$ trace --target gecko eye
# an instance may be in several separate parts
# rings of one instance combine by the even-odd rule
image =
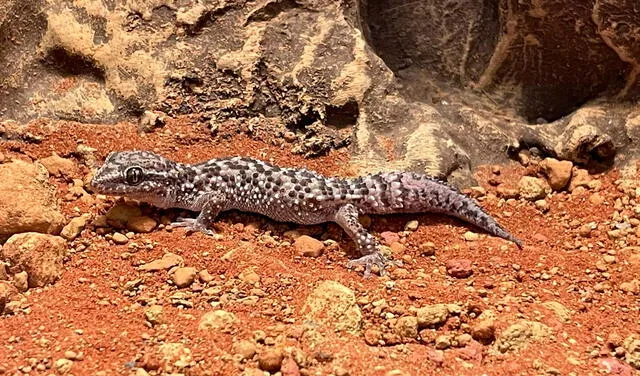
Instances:
[[[141,183],[144,177],[143,170],[139,167],[129,167],[124,171],[125,179],[126,183],[133,186],[133,185],[137,185]]]

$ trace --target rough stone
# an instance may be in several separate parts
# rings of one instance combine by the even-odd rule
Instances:
[[[550,310],[554,312],[558,319],[564,322],[570,321],[571,317],[571,311],[565,306],[559,302],[555,301],[549,301],[541,303],[543,306]]]
[[[276,348],[277,349],[267,349],[261,352],[258,356],[258,364],[261,369],[273,373],[280,371],[284,357],[282,351]]]
[[[60,233],[60,236],[67,240],[72,240],[79,236],[81,232],[85,227],[91,216],[87,212],[78,217],[71,219],[68,224],[64,226],[64,227]]]
[[[245,340],[241,340],[234,343],[232,347],[233,353],[239,356],[243,360],[251,360],[257,352],[257,347],[253,342]]]
[[[78,169],[75,162],[71,160],[63,158],[55,153],[49,157],[39,160],[39,163],[43,165],[51,175],[59,177],[72,178],[78,175]]]
[[[406,338],[416,338],[418,334],[418,319],[413,316],[403,316],[398,319],[394,328],[395,332],[400,336]]]
[[[549,186],[555,191],[561,191],[567,186],[571,178],[573,165],[572,161],[562,161],[552,158],[545,158],[540,164],[547,179]]]
[[[550,193],[551,189],[545,180],[539,178],[528,176],[523,176],[520,180],[518,184],[520,197],[530,201],[534,201],[542,199],[549,193]]]
[[[419,308],[416,312],[417,322],[420,328],[437,326],[445,323],[449,315],[449,309],[447,304],[433,304],[435,305],[430,305]]]
[[[445,268],[446,267],[447,274],[455,278],[466,278],[470,277],[473,273],[472,263],[471,260],[465,259],[451,259],[446,262]]]
[[[153,305],[147,308],[146,308],[144,312],[145,318],[148,322],[154,326],[159,325],[165,323],[164,313],[162,305]]]
[[[157,227],[157,223],[154,219],[147,216],[133,216],[128,219],[126,223],[126,228],[134,232],[141,233],[148,233],[152,231]]]
[[[141,216],[141,210],[138,206],[129,204],[125,204],[119,203],[110,208],[106,215],[107,223],[111,226],[121,229],[127,228],[128,221],[132,218]]]
[[[589,184],[592,180],[592,178],[586,169],[574,168],[572,173],[572,177],[569,184],[568,189],[569,192],[573,192],[576,188],[581,187],[588,188]]]
[[[635,368],[640,370],[640,336],[635,336],[633,335],[626,338],[623,345],[624,349],[626,350],[625,355],[625,361]]]
[[[359,307],[356,303],[355,295],[353,291],[340,283],[333,281],[323,281],[309,294],[301,311],[301,314],[311,321],[333,327],[337,330],[357,334],[359,333],[362,319],[362,314]]]
[[[182,265],[184,261],[182,257],[178,255],[171,253],[165,253],[161,259],[155,260],[141,266],[140,265],[140,270],[147,271],[154,271],[167,270],[175,266]]]
[[[48,183],[48,174],[45,168],[37,163],[33,164],[18,160],[8,163],[0,164],[0,242],[17,233],[34,232],[53,234],[58,234],[64,225],[65,219],[58,206],[55,187]]]
[[[8,271],[8,267],[4,262],[0,261],[0,281],[3,281],[8,280],[9,276]]]
[[[72,369],[74,362],[71,360],[63,358],[62,358],[55,361],[54,366],[58,373],[61,374],[68,374]]]
[[[0,281],[0,315],[4,310],[5,306],[10,302],[18,297],[19,293],[17,289],[13,285],[8,282],[4,281]]]
[[[227,332],[231,330],[237,321],[236,317],[233,313],[222,310],[215,310],[205,313],[201,318],[199,324],[199,329],[204,330],[218,330],[223,332]]]
[[[311,257],[317,257],[321,256],[324,250],[324,243],[318,240],[306,235],[300,235],[294,242],[294,247],[298,253],[304,256]]]
[[[16,273],[13,278],[14,285],[18,290],[20,292],[25,292],[27,291],[29,287],[28,280],[28,275],[26,272],[22,271],[23,272]]]
[[[190,286],[195,280],[197,273],[197,269],[192,267],[180,267],[173,272],[172,279],[174,283],[178,288],[182,288]]]
[[[299,376],[301,375],[300,368],[295,360],[287,357],[282,362],[282,364],[280,370],[282,376]],[[344,376],[349,376],[347,375],[341,374]],[[333,373],[337,376],[336,372]]]
[[[495,338],[495,321],[489,318],[480,321],[473,325],[471,334],[474,339],[484,344],[488,344],[492,342]]]
[[[511,325],[501,332],[495,341],[494,348],[501,353],[518,350],[523,348],[533,341],[540,341],[549,337],[552,333],[551,329],[547,326],[539,322],[523,320],[519,322]]]
[[[169,366],[178,370],[181,370],[191,366],[193,358],[191,349],[179,342],[168,342],[161,344],[158,348],[158,352],[160,356],[160,363],[164,366]]]
[[[14,273],[24,271],[28,273],[28,281],[29,287],[41,287],[55,282],[60,278],[63,268],[63,260],[67,250],[67,246],[66,242],[63,238],[56,236],[29,232],[14,235],[6,242],[0,250],[0,258],[9,261],[10,271]]]

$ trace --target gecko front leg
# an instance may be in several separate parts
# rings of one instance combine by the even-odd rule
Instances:
[[[208,227],[210,227],[220,212],[223,211],[226,205],[227,199],[225,195],[219,192],[213,192],[205,195],[199,199],[205,202],[200,213],[197,218],[177,218],[176,222],[171,223],[171,226],[176,227],[185,227],[188,232],[202,232],[208,235],[212,235],[215,233]]]
[[[346,265],[351,268],[357,265],[364,265],[364,276],[369,278],[371,270],[374,265],[378,267],[380,275],[385,274],[385,267],[387,263],[386,259],[380,251],[378,240],[366,230],[359,221],[359,214],[356,208],[353,204],[346,204],[339,209],[335,216],[335,222],[342,227],[345,232],[354,240],[357,245],[358,249],[362,255],[360,258],[351,261]]]

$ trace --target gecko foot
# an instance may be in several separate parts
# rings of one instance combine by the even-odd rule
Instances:
[[[188,233],[197,232],[201,232],[207,235],[214,235],[213,231],[207,228],[199,222],[198,222],[197,218],[185,218],[179,217],[175,222],[171,223],[171,227],[184,227]]]
[[[364,266],[364,278],[370,278],[371,274],[372,267],[375,266],[378,268],[378,272],[381,277],[386,274],[385,268],[388,263],[387,259],[384,256],[380,251],[376,251],[376,252],[366,255],[354,260],[349,261],[347,265],[348,268],[352,268],[356,266],[360,265]]]

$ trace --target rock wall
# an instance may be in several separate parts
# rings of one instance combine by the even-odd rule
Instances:
[[[635,2],[628,0],[435,1],[365,0],[330,1],[326,0],[193,1],[177,0],[76,0],[54,1],[6,0],[0,6],[0,120],[26,121],[41,117],[97,122],[136,120],[147,110],[161,111],[169,116],[194,115],[214,129],[229,119],[247,122],[252,127],[261,127],[263,118],[280,119],[282,131],[296,131],[296,151],[312,155],[347,145],[353,149],[354,162],[363,172],[384,169],[413,169],[444,177],[461,186],[471,182],[471,171],[477,164],[503,162],[523,149],[593,167],[609,167],[616,159],[627,160],[636,154],[638,74],[640,15]]]

